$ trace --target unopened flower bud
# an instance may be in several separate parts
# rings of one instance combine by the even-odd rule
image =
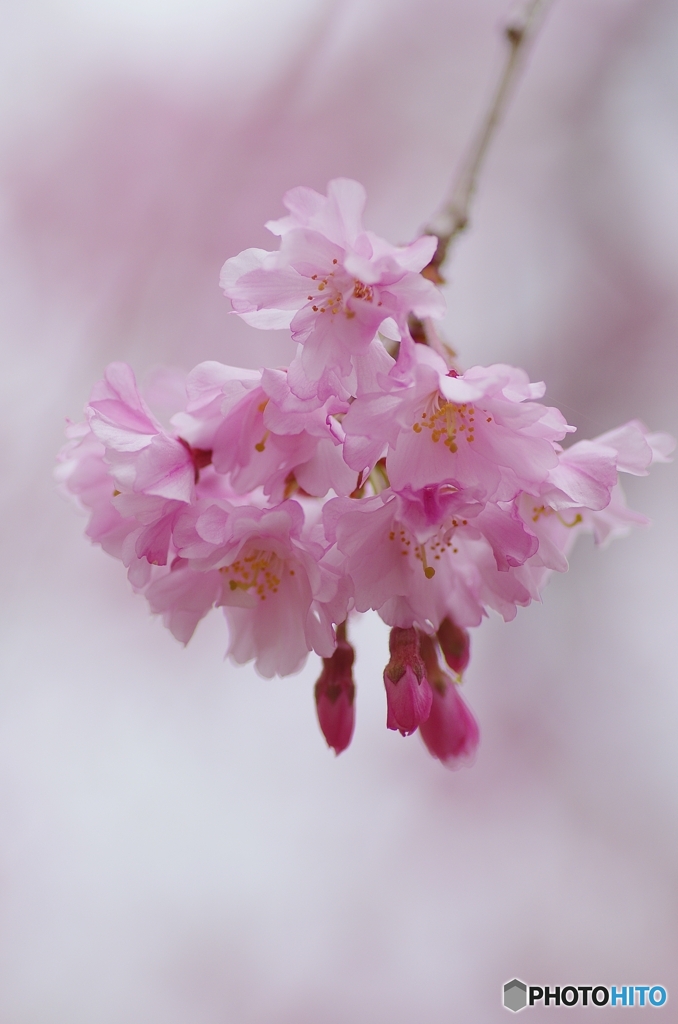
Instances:
[[[337,755],[347,748],[352,738],[355,720],[355,709],[354,705],[355,691],[352,670],[355,654],[353,647],[338,630],[337,646],[331,657],[323,660],[323,669],[315,687],[315,697],[318,720],[325,739]]]
[[[427,674],[432,686],[432,702],[430,714],[420,727],[422,738],[430,753],[450,768],[457,768],[473,760],[479,741],[479,729],[474,717],[460,695],[458,685],[440,668],[435,643],[432,637],[420,634],[420,647]]]
[[[400,731],[402,735],[410,735],[427,719],[431,708],[432,694],[419,649],[419,639],[414,628],[405,629],[394,627],[389,637],[390,660],[384,671],[384,681],[387,698],[387,728]]]
[[[457,675],[461,675],[468,665],[470,658],[470,637],[468,632],[457,625],[449,618],[445,618],[441,623],[437,633],[437,637],[443,654],[448,665]]]

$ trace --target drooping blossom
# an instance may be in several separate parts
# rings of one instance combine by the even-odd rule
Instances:
[[[270,509],[221,502],[185,515],[176,539],[179,553],[192,569],[203,572],[218,569],[224,586],[216,604],[224,607],[230,634],[229,655],[240,664],[254,659],[257,670],[264,676],[285,675],[299,670],[311,649],[326,659],[331,657],[335,647],[333,623],[345,621],[347,606],[347,593],[340,578],[322,565],[323,548],[306,534],[303,507],[290,499]]]
[[[635,475],[645,475],[653,462],[667,462],[675,446],[674,440],[667,434],[649,432],[646,426],[637,419],[591,440],[580,441],[561,453],[557,467],[549,475],[536,494],[524,493],[519,496],[517,506],[523,519],[538,539],[539,547],[529,561],[530,566],[543,566],[551,570],[566,571],[568,567],[567,556],[577,536],[582,532],[592,533],[598,545],[626,534],[632,526],[648,524],[646,517],[628,508],[619,479],[619,471]]]
[[[177,556],[173,561],[169,571],[159,576],[150,583],[145,592],[151,611],[162,616],[164,623],[180,643],[187,644],[193,635],[198,624],[219,602],[223,592],[224,579],[218,570],[200,571],[194,570],[186,560]]]
[[[126,364],[114,363],[107,368],[103,379],[94,386],[86,411],[87,422],[69,427],[71,443],[62,451],[60,477],[66,490],[76,496],[91,513],[88,535],[110,553],[120,558],[128,569],[130,580],[137,588],[145,586],[151,578],[151,566],[165,566],[172,554],[171,537],[177,514],[196,499],[196,485],[201,473],[211,462],[211,452],[194,448],[183,439],[168,433],[155,418],[140,394],[132,371]]]
[[[387,624],[404,628],[437,629],[447,616],[465,627],[478,625],[490,607],[508,619],[514,617],[517,605],[528,604],[532,597],[524,584],[510,569],[525,562],[537,548],[536,538],[512,508],[480,504],[464,497],[463,491],[431,496],[412,492],[403,496],[388,489],[378,495],[357,500],[337,498],[325,504],[325,535],[335,544],[352,583],[356,610],[376,609]]]
[[[345,457],[354,470],[369,470],[384,455],[390,483],[397,491],[407,487],[417,490],[432,484],[450,482],[460,489],[471,487],[483,500],[504,501],[513,499],[517,493],[539,484],[558,463],[557,443],[572,429],[559,411],[534,401],[544,394],[544,384],[531,384],[524,371],[508,366],[473,367],[461,376],[450,371],[442,358],[424,345],[415,345],[406,373],[391,373],[380,391],[358,397],[343,420],[346,432]]]
[[[105,448],[105,457],[111,468],[111,478],[126,492],[151,496],[187,503],[191,502],[196,472],[196,464],[190,446],[177,437],[170,436],[152,414],[140,394],[131,368],[123,363],[113,363],[107,367],[103,379],[94,387],[87,409],[88,420],[92,432]]]
[[[281,501],[298,487],[311,496],[322,497],[331,489],[340,494],[348,494],[356,488],[357,474],[348,467],[343,457],[344,431],[338,418],[348,410],[347,403],[334,397],[322,402],[318,398],[300,399],[289,388],[286,370],[243,371],[212,362],[202,364],[189,374],[187,385],[189,396],[186,412],[174,417],[174,423],[192,443],[210,447],[212,462],[217,473],[229,476],[230,484],[237,493],[246,494],[260,487],[271,501]]]
[[[290,215],[268,226],[282,240],[277,253],[249,249],[225,264],[221,282],[237,313],[256,327],[289,327],[299,349],[290,367],[243,369],[212,361],[201,363],[171,393],[176,407],[167,427],[156,417],[127,365],[114,362],[94,388],[82,423],[69,425],[58,471],[62,486],[89,515],[87,535],[126,566],[129,579],[180,642],[187,643],[203,617],[220,607],[228,626],[228,654],[237,663],[252,661],[263,676],[296,672],[313,650],[324,664],[314,690],[319,723],[329,746],[338,754],[350,744],[355,719],[354,652],[345,634],[350,617],[373,609],[391,628],[386,669],[387,727],[407,735],[419,729],[431,754],[452,768],[472,760],[478,741],[477,725],[457,686],[470,661],[470,629],[493,611],[508,620],[541,594],[552,571],[565,571],[572,543],[584,531],[601,544],[648,520],[626,506],[619,474],[644,475],[653,462],[667,461],[674,441],[636,421],[564,449],[560,443],[572,429],[558,410],[542,404],[543,384],[532,384],[522,370],[502,364],[450,370],[430,319],[444,310],[440,292],[420,273],[433,254],[435,238],[421,238],[409,246],[394,247],[361,228],[364,191],[354,182],[337,178],[323,196],[307,188],[293,189],[284,199]],[[400,346],[395,360],[383,342]],[[440,667],[442,656],[457,681]]]
[[[363,390],[363,378],[373,377],[376,369],[387,369],[383,352],[375,338],[384,321],[390,320],[402,336],[408,332],[407,316],[438,317],[445,311],[440,291],[419,273],[429,262],[436,248],[436,239],[427,235],[408,246],[396,247],[362,228],[362,215],[366,197],[362,186],[348,178],[330,181],[326,197],[307,187],[292,188],[283,198],[290,215],[266,225],[281,241],[279,252],[250,249],[225,262],[220,281],[235,310],[249,324],[259,327],[289,327],[293,338],[303,346],[298,359],[304,377],[297,386],[300,390],[308,381],[322,400],[335,393],[358,394]]]
[[[68,441],[59,454],[56,476],[63,489],[90,516],[85,533],[95,543],[101,545],[106,552],[119,559],[123,560],[123,545],[130,534],[140,526],[135,519],[125,519],[113,504],[115,485],[110,475],[110,466],[104,461],[105,447],[95,436],[87,423],[69,423],[66,430]]]

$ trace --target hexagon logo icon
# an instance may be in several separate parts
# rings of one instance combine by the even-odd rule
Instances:
[[[516,1012],[524,1008],[527,1004],[527,985],[518,979],[515,978],[505,984],[503,988],[503,1003],[504,1007]]]

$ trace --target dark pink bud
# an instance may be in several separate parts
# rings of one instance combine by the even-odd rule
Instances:
[[[318,720],[325,739],[337,755],[347,748],[350,743],[354,729],[355,717],[354,701],[355,697],[355,687],[352,674],[352,669],[355,653],[351,645],[338,631],[337,646],[332,656],[323,660],[323,669],[315,687],[315,697]]]
[[[460,696],[458,686],[453,680],[448,678],[444,687],[434,686],[431,710],[429,717],[420,727],[420,732],[429,752],[448,767],[456,768],[473,760],[479,741],[479,731],[477,723],[468,707]]]
[[[468,632],[455,624],[451,619],[445,618],[441,623],[437,633],[437,637],[443,654],[448,665],[457,675],[461,675],[468,665],[470,658],[470,637]]]
[[[420,733],[430,753],[450,768],[457,768],[473,760],[479,741],[479,729],[474,717],[460,695],[458,685],[440,668],[434,640],[422,634],[420,638],[421,649],[427,673],[432,685],[432,702],[430,714],[420,727]]]
[[[384,681],[387,699],[387,728],[400,731],[402,735],[411,735],[427,718],[431,710],[432,694],[419,649],[419,640],[415,628],[405,629],[394,627],[391,631],[389,642],[391,658],[384,671]]]

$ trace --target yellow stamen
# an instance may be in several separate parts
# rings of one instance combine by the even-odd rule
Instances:
[[[270,435],[270,431],[267,430],[264,435],[261,441],[255,444],[255,450],[262,453],[265,449],[265,444],[267,440]]]
[[[425,545],[421,544],[419,550],[420,554],[422,563],[424,568],[424,573],[427,579],[432,579],[435,574],[435,569],[427,564]]]
[[[582,515],[579,513],[576,514],[574,520],[568,524],[560,514],[561,513],[556,512],[557,517],[562,524],[567,528],[571,528],[577,525],[583,521]]]
[[[277,594],[283,572],[283,566],[278,556],[274,552],[254,550],[247,555],[228,566],[221,567],[220,572],[225,575],[230,577],[228,584],[231,591],[241,590],[246,591],[252,590],[263,600],[267,599],[265,590]],[[294,575],[293,569],[289,574]]]

